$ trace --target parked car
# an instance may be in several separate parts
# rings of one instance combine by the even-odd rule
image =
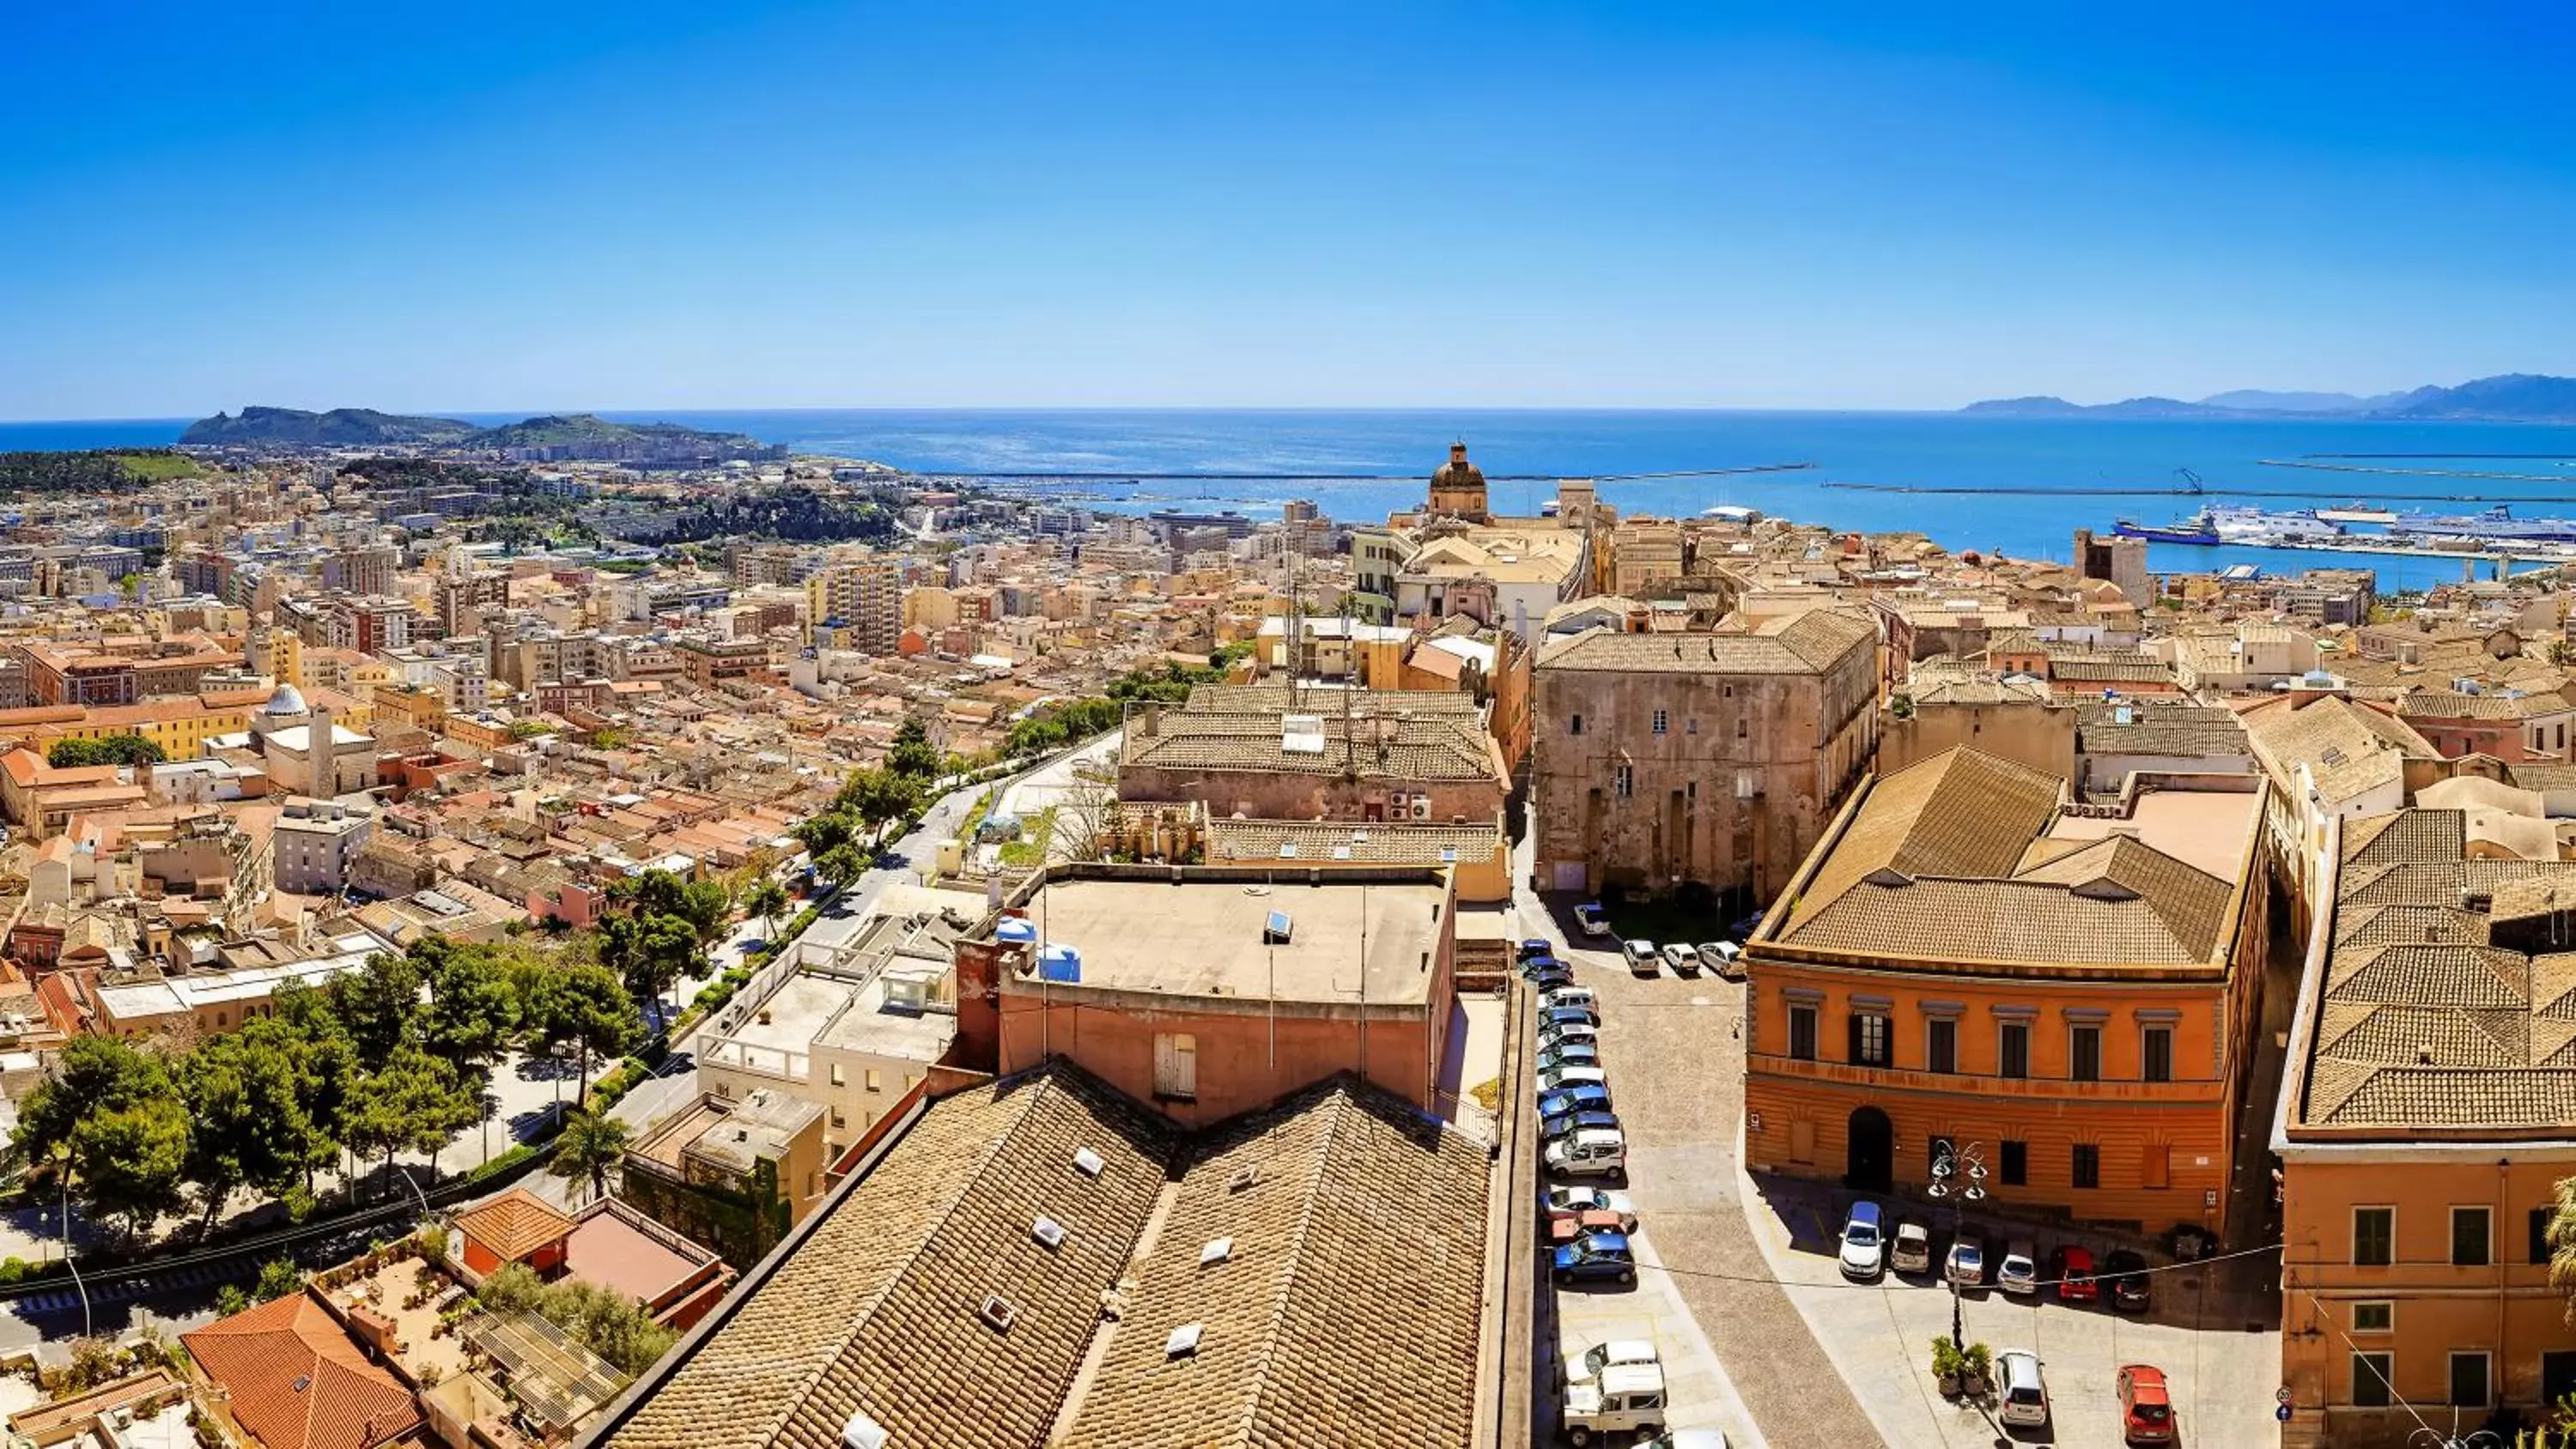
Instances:
[[[1651,976],[1658,974],[1662,959],[1655,944],[1650,940],[1640,938],[1626,940],[1621,945],[1632,973],[1640,975]]]
[[[1606,1085],[1606,1071],[1595,1065],[1567,1065],[1538,1071],[1536,1079],[1538,1090],[1544,1093],[1586,1083],[1598,1083]]]
[[[2095,1259],[2088,1248],[2070,1245],[2055,1249],[2050,1256],[2049,1278],[2056,1281],[2059,1300],[2070,1303],[2097,1301],[2099,1296]]]
[[[1598,1002],[1594,992],[1588,988],[1569,984],[1544,989],[1540,992],[1539,1003],[1542,1009],[1552,1009],[1562,1007],[1578,1007],[1597,1010]]]
[[[1635,1232],[1638,1220],[1633,1212],[1601,1207],[1582,1207],[1556,1210],[1544,1215],[1551,1241],[1564,1242],[1593,1231],[1605,1231],[1626,1235]]]
[[[2008,1350],[1996,1356],[2000,1422],[2008,1426],[2045,1426],[2049,1420],[2049,1406],[2039,1358],[2027,1350]]]
[[[1598,1383],[1571,1387],[1564,1397],[1563,1429],[1568,1441],[1579,1448],[1615,1436],[1618,1442],[1651,1437],[1660,1427],[1666,1415],[1666,1387],[1658,1365],[1623,1365],[1606,1370]]]
[[[1538,1016],[1538,1023],[1542,1031],[1552,1026],[1575,1025],[1598,1028],[1599,1018],[1590,1007],[1553,1007],[1543,1009]]]
[[[1702,967],[1702,961],[1696,949],[1688,945],[1677,943],[1671,943],[1664,946],[1661,953],[1664,963],[1679,975],[1696,975]]]
[[[1995,1274],[1995,1285],[2004,1292],[2017,1296],[2031,1296],[2038,1292],[2038,1269],[2033,1244],[2027,1239],[2015,1239],[2008,1242]]]
[[[1516,954],[1519,961],[1525,962],[1535,958],[1552,957],[1554,953],[1553,943],[1545,938],[1527,938],[1520,941],[1516,949]]]
[[[1542,1166],[1550,1173],[1561,1176],[1624,1176],[1625,1146],[1624,1135],[1616,1129],[1588,1129],[1545,1144],[1542,1151]]]
[[[1600,1060],[1597,1044],[1587,1041],[1569,1041],[1548,1047],[1542,1047],[1534,1063],[1542,1073],[1556,1067],[1577,1065],[1598,1067]]]
[[[1597,1383],[1604,1372],[1612,1368],[1639,1365],[1660,1365],[1656,1346],[1649,1340],[1612,1340],[1592,1345],[1578,1359],[1561,1363],[1562,1381],[1568,1385]]]
[[[2108,1280],[2112,1307],[2117,1311],[2143,1313],[2151,1309],[2152,1279],[2143,1256],[2133,1250],[2117,1249],[2107,1254],[2103,1261],[2100,1277]]]
[[[1636,1263],[1627,1238],[1620,1234],[1596,1232],[1554,1249],[1552,1279],[1559,1284],[1598,1281],[1609,1281],[1623,1286],[1635,1283]]]
[[[1615,1114],[1605,1110],[1590,1109],[1576,1111],[1552,1117],[1543,1117],[1541,1121],[1541,1143],[1550,1143],[1580,1131],[1591,1130],[1619,1130],[1620,1124]]]
[[[1529,963],[1522,971],[1523,979],[1535,989],[1543,991],[1573,986],[1575,979],[1574,973],[1564,963],[1548,959]]]
[[[1517,968],[1525,980],[1548,974],[1560,974],[1571,977],[1573,973],[1570,964],[1552,955],[1523,958]]]
[[[1741,974],[1741,948],[1732,942],[1722,940],[1698,944],[1696,951],[1705,967],[1723,977],[1732,978]]]
[[[2119,1369],[2116,1381],[2125,1442],[2132,1444],[2170,1444],[2176,1441],[2176,1428],[2166,1378],[2162,1370],[2146,1365],[2127,1365]]]
[[[1892,1270],[1901,1274],[1924,1274],[1932,1271],[1933,1258],[1930,1234],[1923,1224],[1910,1220],[1899,1221],[1892,1236],[1889,1263]]]
[[[1587,1084],[1568,1087],[1562,1090],[1542,1094],[1538,1099],[1538,1108],[1542,1118],[1560,1116],[1583,1110],[1611,1110],[1611,1097],[1605,1084]]]
[[[1627,1193],[1584,1185],[1556,1185],[1545,1188],[1542,1197],[1543,1210],[1549,1213],[1561,1211],[1605,1210],[1634,1218],[1634,1202]]]
[[[1543,1027],[1537,1034],[1537,1042],[1541,1050],[1564,1043],[1577,1042],[1597,1045],[1599,1037],[1598,1027],[1586,1024],[1568,1023]]]
[[[1573,913],[1579,929],[1587,936],[1601,936],[1610,934],[1611,927],[1605,912],[1599,902],[1586,902],[1576,906]]]
[[[1985,1264],[1982,1243],[1976,1236],[1963,1234],[1954,1240],[1945,1258],[1943,1274],[1945,1280],[1962,1288],[1976,1288],[1984,1285]]]
[[[1882,1211],[1879,1204],[1866,1200],[1853,1203],[1840,1236],[1839,1265],[1844,1277],[1857,1281],[1874,1281],[1882,1274],[1885,1264],[1885,1246],[1882,1228]]]

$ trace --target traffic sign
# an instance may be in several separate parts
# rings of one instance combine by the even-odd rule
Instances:
[[[2277,1421],[2283,1423],[2289,1423],[2294,1415],[2291,1405],[2285,1403],[2277,1406],[2275,1416]]]
[[[2289,1385],[2282,1385],[2276,1391],[2275,1400],[2278,1405],[2287,1406],[2293,1403],[2294,1399],[2293,1391]]]

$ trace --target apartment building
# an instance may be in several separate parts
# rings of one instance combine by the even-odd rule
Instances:
[[[2134,1230],[2161,1230],[2181,1222],[2219,1229],[2235,1152],[2233,1125],[2251,1063],[2267,925],[2260,850],[2262,781],[2247,775],[2165,778],[2119,807],[2075,802],[2064,779],[1969,749],[1956,749],[1863,784],[1750,940],[1745,1153],[1756,1170],[1845,1182],[1869,1192],[1919,1193],[1946,1152],[1978,1146],[1999,1203]]]
[[[1845,793],[1868,765],[1876,742],[1877,631],[1870,618],[1819,609],[1744,634],[1588,632],[1546,644],[1535,665],[1532,741],[1536,881],[1541,888],[1592,892],[1612,887],[1657,894],[1690,888],[1712,892],[1749,906],[1769,899],[1797,870]]]
[[[894,555],[873,555],[836,560],[804,580],[808,629],[839,631],[844,646],[881,656],[894,654],[904,623],[901,557]]]
[[[2282,1442],[2290,1446],[2393,1446],[2412,1442],[2417,1413],[2474,1428],[2497,1406],[2518,1406],[2533,1418],[2576,1392],[2576,1338],[2564,1292],[2549,1283],[2547,1228],[2555,1184],[2576,1174],[2576,934],[2576,863],[2559,861],[2545,827],[2521,859],[2461,810],[2414,809],[2329,822],[2330,896],[2312,933],[2271,1145],[2282,1169],[2284,1247],[2282,1373],[2292,1411]]]

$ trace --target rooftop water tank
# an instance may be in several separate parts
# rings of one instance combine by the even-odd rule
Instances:
[[[1077,948],[1059,943],[1049,943],[1039,950],[1039,975],[1042,980],[1061,983],[1078,983],[1081,979],[1081,959]]]
[[[1038,934],[1035,925],[1027,919],[1019,917],[1004,918],[996,927],[994,934],[996,941],[1020,946],[1037,942]]]

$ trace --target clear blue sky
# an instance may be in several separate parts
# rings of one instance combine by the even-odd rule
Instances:
[[[2383,390],[2510,370],[2576,372],[2576,14],[2563,5],[2025,6],[1403,3],[981,4],[555,3],[239,7],[200,3],[16,6],[0,57],[0,418],[187,416],[254,402],[425,410],[1062,404],[1936,406],[2037,391],[2091,400],[2250,386]]]

